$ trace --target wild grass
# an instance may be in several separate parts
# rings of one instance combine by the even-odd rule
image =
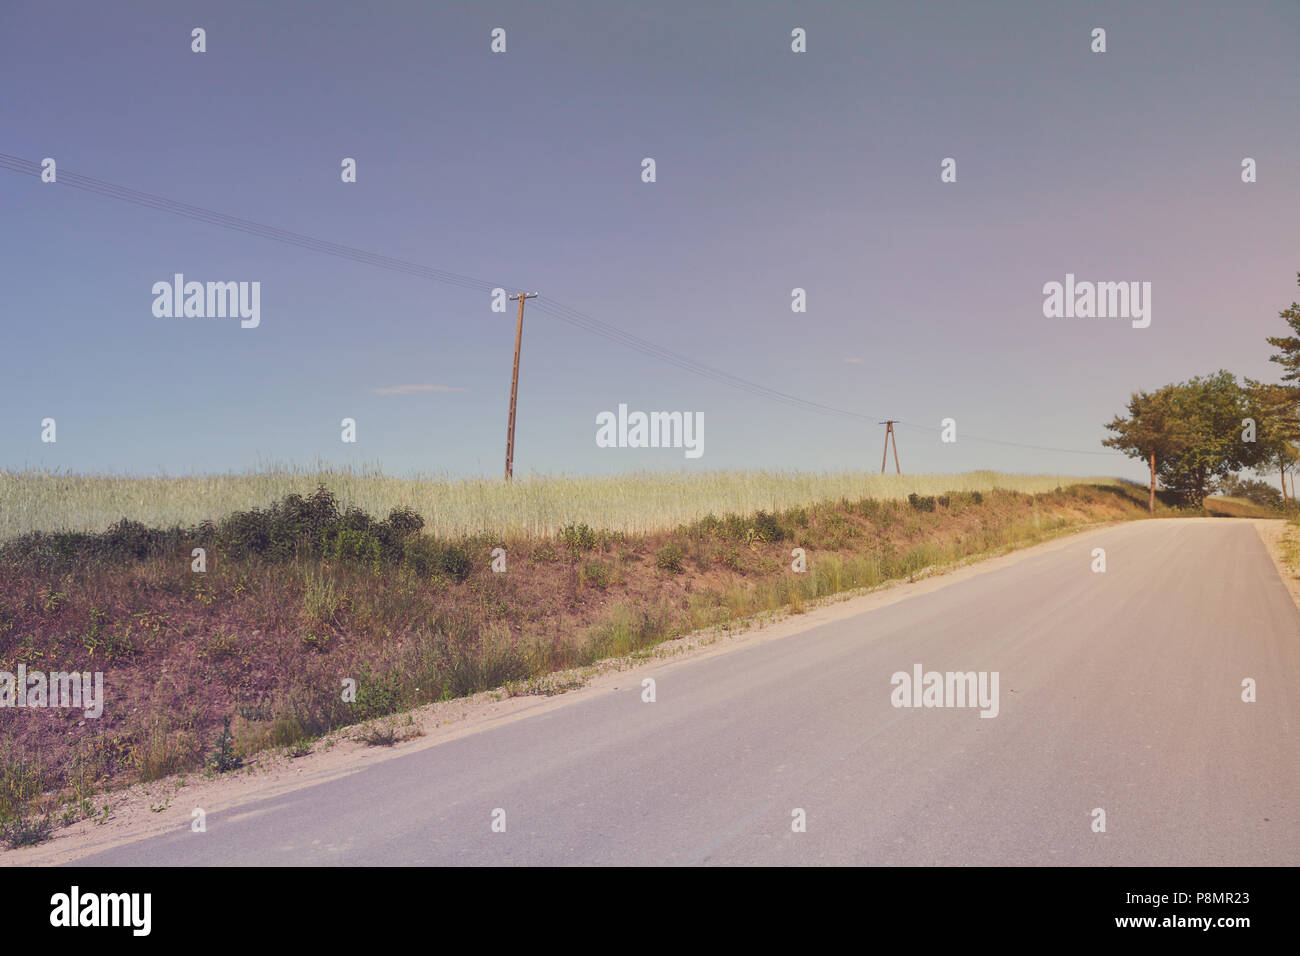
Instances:
[[[49,836],[53,826],[50,812],[34,812],[36,804],[46,787],[49,777],[48,769],[39,755],[30,755],[17,752],[7,744],[0,748],[0,842],[12,849],[41,842]]]
[[[376,469],[304,469],[272,467],[252,472],[180,477],[143,477],[0,470],[0,541],[35,531],[103,531],[125,517],[155,529],[218,520],[234,512],[266,507],[290,494],[310,495],[321,484],[333,492],[343,509],[354,507],[379,516],[407,506],[423,517],[425,532],[442,538],[490,533],[515,538],[549,538],[571,524],[618,533],[654,533],[696,521],[709,514],[775,512],[821,502],[848,499],[902,500],[909,496],[1003,489],[1033,494],[1068,486],[1081,479],[1055,475],[1023,475],[984,471],[961,474],[882,475],[866,472],[809,473],[761,471],[727,471],[696,473],[641,473],[603,477],[547,476],[520,477],[509,483],[494,479],[453,479],[440,475],[388,476]],[[1087,479],[1092,484],[1118,484],[1112,479]]]

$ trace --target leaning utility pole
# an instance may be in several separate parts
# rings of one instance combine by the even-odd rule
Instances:
[[[881,474],[885,474],[885,469],[886,461],[891,441],[892,440],[897,473],[901,475],[901,470],[899,466],[896,442],[896,434],[892,425],[897,424],[896,420],[888,420],[877,424],[882,424],[886,426],[885,441],[884,451],[882,453],[882,465]]]
[[[534,298],[539,294],[535,293],[521,293],[509,296],[510,300],[518,300],[519,304],[514,352],[509,411],[505,472],[505,478],[508,482],[512,477],[518,380],[525,299]]]

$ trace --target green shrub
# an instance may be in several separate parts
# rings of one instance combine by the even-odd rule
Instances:
[[[576,525],[571,524],[560,530],[559,537],[561,543],[571,552],[575,553],[593,550],[598,545],[598,538],[596,532],[584,523]]]
[[[138,560],[143,560],[160,551],[163,543],[164,532],[154,529],[150,529],[141,523],[124,518],[100,535],[100,544],[106,556],[118,559],[126,558]]]
[[[684,572],[684,551],[677,543],[668,543],[657,552],[655,560],[656,567],[674,574]]]
[[[368,664],[362,664],[357,677],[356,699],[351,705],[358,719],[366,719],[388,715],[400,710],[403,703],[399,674],[390,672],[379,674],[374,673]]]
[[[458,582],[462,582],[469,577],[473,569],[473,564],[471,556],[467,548],[461,544],[449,544],[441,547],[437,564],[437,572]]]
[[[425,537],[416,537],[409,540],[404,548],[407,565],[421,578],[426,581],[437,578],[449,578],[461,583],[469,577],[473,569],[472,559],[468,549],[463,543],[446,543]]]
[[[876,518],[881,509],[881,502],[875,499],[867,498],[858,501],[853,509],[862,517],[870,520]]]
[[[223,730],[219,738],[217,747],[209,756],[209,766],[218,773],[225,773],[239,768],[243,763],[242,758],[237,755],[234,748],[234,739],[230,729],[230,718],[226,716],[223,720]]]
[[[777,517],[760,510],[755,516],[754,520],[755,538],[760,541],[767,543],[778,542],[785,538],[786,534]]]
[[[603,589],[609,585],[612,573],[611,567],[605,563],[594,561],[584,565],[580,576],[583,584],[594,588]]]
[[[404,540],[422,530],[425,523],[423,518],[414,510],[406,505],[391,510],[387,520],[387,524],[393,537],[398,540]]]
[[[338,519],[336,526],[339,529],[363,532],[368,531],[375,523],[371,516],[363,510],[354,506],[349,508]]]
[[[381,545],[378,537],[370,531],[365,529],[343,527],[333,533],[325,548],[325,555],[336,560],[367,564],[378,570],[381,554]]]

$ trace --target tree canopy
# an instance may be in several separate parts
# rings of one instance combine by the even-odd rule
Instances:
[[[1261,442],[1258,423],[1263,416],[1250,390],[1243,386],[1232,373],[1222,370],[1217,373],[1166,386],[1154,392],[1135,392],[1128,404],[1128,417],[1118,416],[1105,427],[1116,434],[1102,443],[1145,461],[1155,456],[1155,472],[1163,486],[1190,504],[1199,505],[1214,487],[1215,483],[1244,468],[1252,468],[1264,462],[1267,442]],[[1247,420],[1257,423],[1252,433]]]
[[[1285,370],[1282,376],[1282,382],[1293,382],[1300,386],[1300,303],[1293,302],[1289,308],[1280,312],[1279,316],[1288,323],[1295,335],[1267,338],[1267,342],[1279,351],[1270,357],[1270,361],[1280,364]],[[1300,272],[1297,272],[1297,284],[1300,284]]]

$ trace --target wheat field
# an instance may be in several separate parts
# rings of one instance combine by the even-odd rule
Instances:
[[[427,532],[450,536],[481,533],[528,537],[546,536],[571,523],[585,523],[595,528],[631,533],[660,531],[713,514],[780,510],[839,498],[901,499],[912,493],[931,495],[952,491],[987,491],[998,488],[1035,493],[1082,482],[1116,484],[1118,479],[1012,474],[984,471],[959,474],[882,475],[865,472],[812,473],[761,471],[727,471],[696,473],[640,473],[612,476],[530,476],[513,480],[452,478],[438,475],[388,476],[376,469],[305,469],[279,467],[241,473],[172,477],[143,477],[0,470],[0,540],[34,531],[101,531],[124,517],[153,526],[187,525],[268,504],[290,493],[309,494],[321,483],[334,492],[342,506],[356,506],[382,518],[395,506],[410,506],[425,518]]]

